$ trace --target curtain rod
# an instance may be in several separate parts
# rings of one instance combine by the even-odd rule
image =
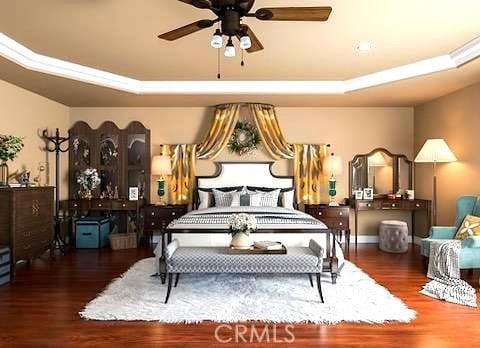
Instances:
[[[271,107],[275,108],[275,106],[271,104],[263,103],[245,102],[242,102],[238,103],[225,103],[217,104],[210,107],[220,107],[228,105],[235,105],[246,106],[255,104],[265,106]]]

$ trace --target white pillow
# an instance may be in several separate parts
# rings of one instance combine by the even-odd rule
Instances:
[[[211,197],[212,193],[210,192],[198,190],[199,200],[198,210],[199,209],[205,209],[210,207],[212,203],[211,201]]]
[[[239,207],[241,204],[240,200],[242,193],[243,192],[232,192],[231,194],[232,200],[230,206],[233,207]]]
[[[261,205],[261,203],[262,193],[252,193],[254,194],[249,194],[250,204],[248,205],[255,207],[260,207]]]
[[[294,209],[294,189],[287,191],[281,193],[281,205],[286,208],[290,209]]]

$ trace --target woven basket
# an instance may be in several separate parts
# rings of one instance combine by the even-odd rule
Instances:
[[[135,233],[115,233],[109,235],[110,245],[112,250],[119,250],[126,249],[137,248],[137,234]]]

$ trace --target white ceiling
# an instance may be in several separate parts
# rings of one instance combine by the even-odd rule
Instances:
[[[246,56],[246,67],[240,67],[239,59],[222,59],[222,73],[225,80],[342,80],[448,53],[479,35],[478,16],[480,12],[480,0],[406,0],[402,1],[386,0],[275,1],[257,0],[253,9],[270,6],[333,6],[332,15],[327,23],[265,22],[251,18],[245,19],[264,45],[265,50]],[[38,53],[142,80],[214,80],[216,76],[216,50],[208,46],[213,29],[207,29],[173,42],[159,40],[156,35],[199,19],[214,17],[209,11],[198,9],[175,0],[44,0],[40,1],[16,0],[2,3],[0,15],[0,31]],[[257,100],[268,101],[280,105],[410,105],[436,97],[480,80],[480,64],[474,62],[459,69],[422,77],[339,96],[263,96],[253,95],[231,96],[227,99]],[[119,105],[199,105],[227,101],[225,96],[137,96],[24,70],[4,59],[0,59],[0,78],[72,106]],[[364,53],[357,52],[356,45],[362,41],[372,42],[373,50]]]

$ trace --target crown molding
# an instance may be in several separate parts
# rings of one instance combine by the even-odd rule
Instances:
[[[450,53],[400,66],[345,80],[315,81],[156,81],[143,81],[55,58],[39,54],[33,51],[4,34],[0,32],[0,56],[5,58],[29,70],[74,80],[136,94],[175,94],[206,95],[279,94],[345,94],[350,92],[451,69],[467,64],[480,56],[480,36]]]

